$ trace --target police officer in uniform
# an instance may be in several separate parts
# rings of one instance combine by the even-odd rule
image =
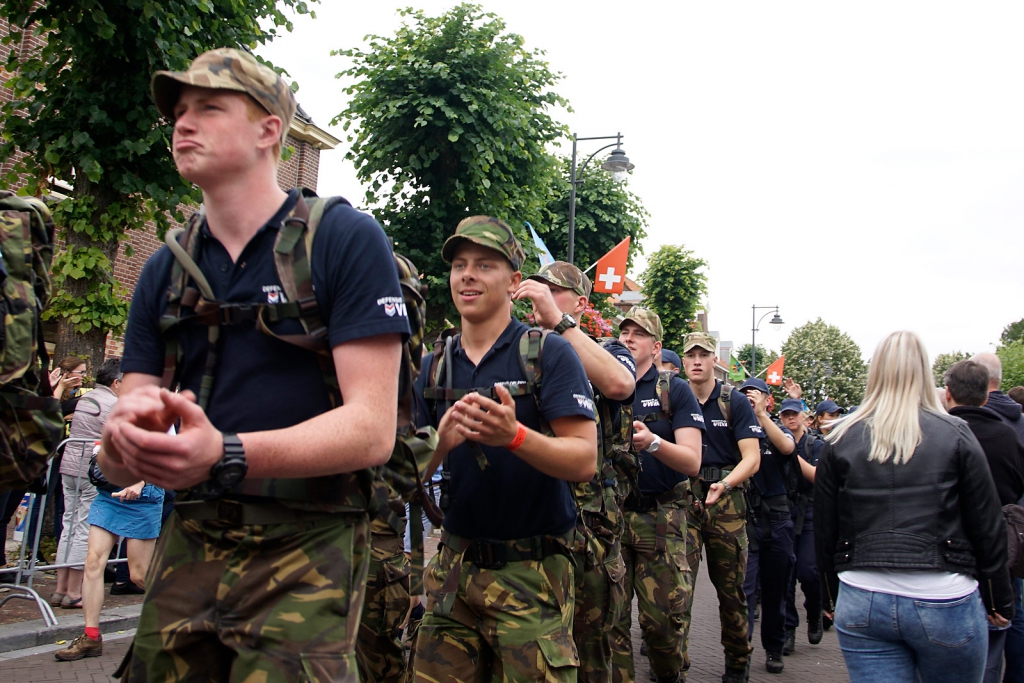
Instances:
[[[693,504],[686,506],[688,579],[695,582],[699,567],[702,548],[706,548],[709,576],[718,593],[725,661],[724,683],[740,683],[747,680],[749,670],[748,609],[743,587],[747,562],[746,505],[743,490],[746,480],[758,470],[760,458],[760,440],[765,435],[746,399],[732,400],[731,391],[713,376],[718,345],[714,337],[704,332],[694,332],[684,337],[683,360],[684,372],[701,407],[705,423],[705,452],[698,475],[691,479]],[[684,633],[688,636],[692,604],[692,582],[684,619]],[[727,417],[720,405],[729,396]],[[684,667],[689,668],[689,658],[684,644]]]
[[[612,676],[610,632],[625,606],[625,570],[619,544],[622,522],[616,499],[616,479],[613,459],[616,455],[616,441],[621,433],[620,404],[631,404],[635,388],[635,363],[629,351],[614,339],[601,345],[579,328],[580,319],[588,304],[592,286],[586,274],[572,264],[556,260],[525,280],[513,298],[531,300],[536,325],[557,332],[572,345],[582,363],[594,391],[595,407],[600,422],[597,472],[592,480],[575,486],[575,495],[580,514],[577,520],[576,557],[576,597],[573,636],[580,656],[579,682],[610,683]]]
[[[238,49],[216,49],[198,56],[186,72],[157,72],[152,91],[159,111],[174,124],[172,151],[179,173],[203,189],[205,213],[192,234],[201,241],[195,262],[213,297],[181,298],[180,314],[167,321],[176,258],[166,246],[148,260],[134,293],[125,338],[121,395],[105,426],[99,464],[111,483],[130,484],[141,479],[180,493],[156,548],[134,644],[125,662],[127,680],[258,680],[263,681],[342,680],[355,675],[354,645],[367,571],[369,468],[386,463],[393,449],[402,338],[409,335],[408,319],[378,302],[402,296],[391,251],[383,230],[371,217],[339,204],[324,214],[306,263],[314,296],[298,314],[296,307],[274,308],[284,287],[275,264],[275,243],[299,223],[291,220],[304,205],[298,191],[282,192],[276,178],[281,146],[297,106],[288,85],[272,70]],[[323,355],[287,341],[289,335],[309,339],[299,318],[316,314],[326,331]],[[251,313],[266,306],[280,315],[259,330]],[[160,388],[168,359],[182,392]],[[188,287],[197,288],[196,275],[188,276]],[[212,326],[220,331],[211,345]]]
[[[572,638],[574,579],[571,552],[577,511],[568,482],[589,482],[595,475],[597,447],[593,399],[584,369],[570,343],[557,334],[531,336],[528,326],[509,317],[511,299],[521,286],[524,253],[510,226],[498,219],[477,215],[463,220],[443,247],[442,256],[451,263],[450,290],[461,319],[461,333],[423,359],[433,378],[423,393],[427,406],[434,406],[429,420],[437,426],[438,445],[427,471],[433,472],[445,459],[449,470],[448,501],[439,548],[423,577],[428,601],[416,641],[415,676],[422,683],[493,680],[526,681],[575,681],[579,660]],[[530,378],[520,349],[533,345],[534,374],[543,377],[539,387]]]
[[[633,409],[634,443],[640,454],[639,491],[631,491],[623,504],[625,525],[622,550],[627,572],[626,608],[615,627],[615,645],[624,644],[624,652],[617,650],[613,653],[615,681],[634,681],[635,671],[629,634],[631,626],[631,605],[634,593],[637,598],[640,624],[648,651],[652,676],[659,681],[679,681],[683,665],[683,613],[688,600],[685,572],[686,555],[684,506],[689,496],[688,476],[697,472],[701,454],[701,437],[704,425],[700,409],[689,387],[672,372],[662,378],[654,361],[660,348],[663,334],[660,318],[651,310],[634,305],[620,324],[620,342],[630,350],[637,364],[637,381]],[[659,389],[666,389],[669,406]]]
[[[771,392],[765,381],[759,378],[749,378],[739,389],[747,397],[766,436],[761,442],[761,458],[759,470],[752,476],[748,496],[748,532],[749,548],[744,590],[748,605],[754,604],[756,589],[760,585],[762,597],[761,624],[761,643],[766,653],[766,669],[771,673],[780,673],[784,670],[783,651],[786,637],[785,624],[785,598],[794,562],[794,530],[789,493],[799,473],[791,469],[799,467],[794,461],[796,446],[791,433],[775,421],[767,410]],[[753,639],[754,621],[750,618],[748,634]]]

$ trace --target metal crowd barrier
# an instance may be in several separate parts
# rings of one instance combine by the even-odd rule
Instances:
[[[65,551],[62,563],[44,565],[41,569],[37,567],[37,559],[43,521],[46,515],[47,494],[29,493],[29,514],[32,525],[31,531],[27,526],[22,538],[17,565],[13,568],[0,569],[0,574],[15,573],[15,584],[0,584],[13,592],[0,599],[0,609],[10,599],[23,599],[33,601],[39,609],[46,626],[57,626],[57,620],[51,606],[32,588],[36,571],[48,571],[66,568],[84,568],[83,564],[68,564],[67,559],[71,543],[66,544]],[[55,449],[55,454],[69,444],[82,444],[83,451],[96,442],[94,438],[69,438],[62,441]],[[89,458],[83,456],[76,479],[76,507],[81,502],[77,495]],[[108,566],[126,562],[127,558],[120,557],[120,543],[117,543],[118,557],[107,561]],[[60,477],[59,471],[54,471],[52,458],[48,477]],[[36,497],[40,498],[39,513],[34,513]],[[27,562],[25,558],[27,546],[31,543],[31,553]],[[27,582],[22,585],[23,578]]]

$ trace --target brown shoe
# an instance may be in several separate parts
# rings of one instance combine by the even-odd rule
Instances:
[[[68,648],[54,652],[55,658],[59,661],[75,661],[87,657],[94,657],[102,655],[102,639],[97,641],[90,638],[83,633],[72,641]]]

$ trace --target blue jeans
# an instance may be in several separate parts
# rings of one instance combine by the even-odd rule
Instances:
[[[988,642],[988,624],[984,607],[977,589],[970,596],[949,600],[922,600],[854,588],[841,583],[835,614],[835,624],[851,683],[887,683],[893,681],[955,681],[959,683],[981,683],[987,658]]]
[[[1006,668],[1002,679],[1004,683],[1024,683],[1024,602],[1022,602],[1022,594],[1024,586],[1022,579],[1014,578],[1013,583],[1015,598],[1016,610],[1010,629],[1006,631],[1005,647],[1004,651]]]

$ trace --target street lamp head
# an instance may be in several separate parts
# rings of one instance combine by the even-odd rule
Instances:
[[[780,326],[784,324],[784,322],[777,311],[774,316],[770,322],[771,325]]]
[[[607,160],[600,167],[612,173],[615,180],[621,182],[625,177],[625,173],[635,168],[634,164],[630,162],[624,151],[621,147],[616,147],[610,154]]]

